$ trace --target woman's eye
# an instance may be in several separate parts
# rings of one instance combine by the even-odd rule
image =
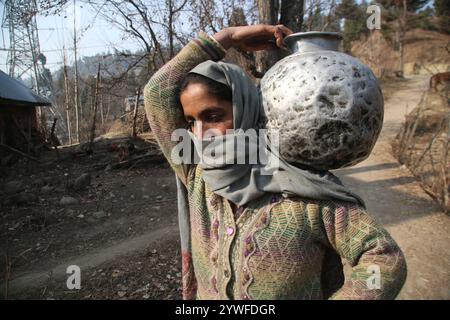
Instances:
[[[208,122],[220,122],[222,119],[222,115],[216,114],[210,114],[206,117],[205,121]]]

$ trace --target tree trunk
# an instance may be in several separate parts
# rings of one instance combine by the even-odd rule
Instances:
[[[107,121],[109,116],[110,110],[111,101],[111,97],[109,94],[108,97],[107,102],[107,106],[105,118]]]
[[[168,29],[169,47],[169,51],[170,59],[172,59],[174,55],[173,38],[174,38],[173,31],[173,14],[174,16],[173,5],[172,0],[168,0],[169,13],[168,20]]]
[[[92,145],[95,137],[96,121],[96,117],[98,102],[100,83],[101,79],[100,78],[100,63],[99,61],[97,71],[97,75],[95,91],[93,107],[92,125],[90,137],[90,143],[92,147]]]
[[[63,60],[64,64],[63,68],[64,74],[64,82],[65,98],[66,116],[67,128],[68,134],[69,144],[72,144],[71,125],[70,117],[69,98],[69,94],[68,89],[69,91],[68,80],[67,68],[66,59],[66,53],[64,48],[64,56]]]
[[[104,117],[103,100],[103,96],[104,95],[100,94],[99,102],[100,106],[100,114],[101,118],[102,130],[103,130],[104,121]]]
[[[289,28],[294,32],[300,32],[302,28],[304,12],[304,0],[281,0],[280,18],[279,22]]]
[[[400,25],[401,23],[400,34],[400,44],[399,42],[400,48],[400,69],[401,77],[404,77],[404,42],[406,26],[406,17],[407,7],[406,0],[403,0],[403,11],[401,20]]]
[[[75,79],[74,88],[75,103],[76,127],[76,134],[78,144],[80,142],[80,138],[79,113],[79,95],[78,78],[77,57],[77,47],[76,30],[76,26],[75,15],[76,17],[75,8],[75,0],[74,3],[74,36],[73,40],[74,44],[74,69],[75,76],[74,74]]]
[[[283,24],[289,28],[294,32],[300,32],[303,21],[304,9],[304,0],[257,0],[259,16],[259,22],[263,24],[272,24],[270,25]],[[290,53],[280,50],[274,51],[260,51],[255,53],[256,59],[256,68],[259,73],[263,75],[267,70],[279,60],[288,55]]]
[[[278,0],[257,0],[259,17],[259,22],[262,24],[267,24],[274,25],[278,24]],[[259,74],[263,76],[268,69],[278,60],[278,54],[274,51],[256,51],[255,54],[256,65],[256,69]]]
[[[137,136],[136,127],[136,121],[138,112],[139,104],[139,100],[141,92],[141,88],[139,86],[138,89],[136,93],[135,104],[134,108],[133,123],[133,129],[132,134],[134,138]]]

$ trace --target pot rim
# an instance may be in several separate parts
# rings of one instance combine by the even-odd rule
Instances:
[[[292,41],[295,41],[299,39],[314,37],[326,37],[335,38],[336,40],[340,40],[344,39],[342,33],[336,32],[328,32],[314,31],[310,31],[308,32],[301,32],[293,33],[289,35],[284,38],[284,41],[286,44]]]

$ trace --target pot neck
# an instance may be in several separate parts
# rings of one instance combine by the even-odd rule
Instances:
[[[312,32],[301,32],[292,34],[288,36],[284,40],[291,54],[296,53],[310,52],[315,51],[324,50],[339,51],[339,46],[343,36],[339,33],[331,32],[318,32],[314,31]]]

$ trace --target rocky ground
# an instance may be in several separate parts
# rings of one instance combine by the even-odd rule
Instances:
[[[176,192],[171,171],[154,144],[144,140],[110,139],[95,144],[92,152],[87,152],[79,147],[62,148],[59,152],[59,161],[53,151],[46,153],[39,164],[17,156],[2,168],[0,183],[3,187],[0,194],[0,214],[1,224],[0,249],[2,260],[0,264],[2,295],[13,298],[177,298],[179,293],[180,260],[176,224]],[[82,290],[66,290],[66,267],[72,264],[79,264],[82,272]],[[165,238],[169,238],[169,242],[159,242]]]

